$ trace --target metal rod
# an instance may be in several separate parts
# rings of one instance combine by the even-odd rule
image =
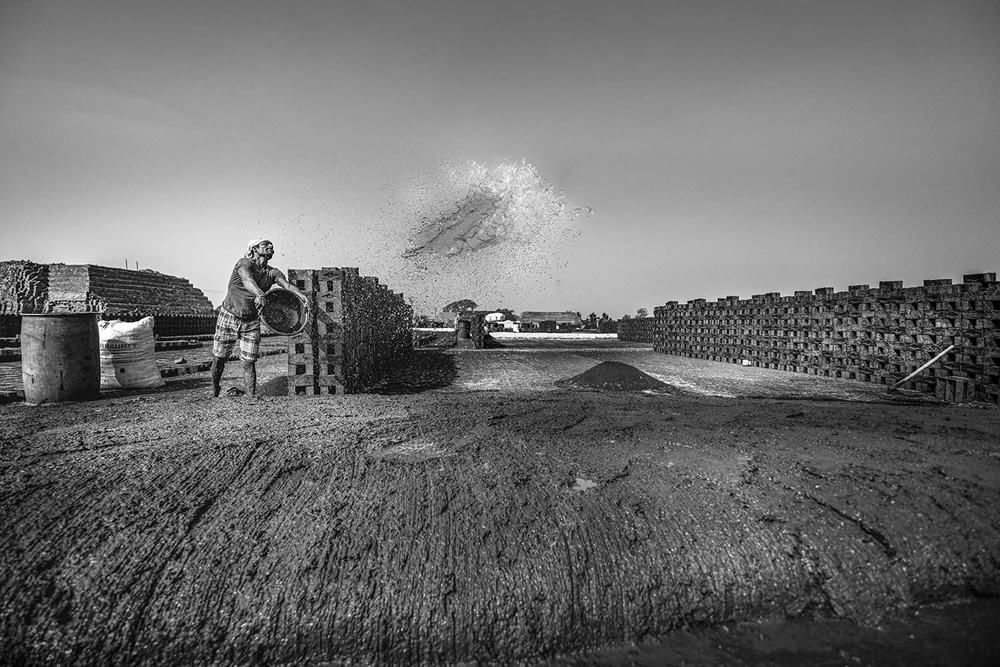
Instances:
[[[912,378],[917,375],[930,366],[947,353],[954,349],[955,345],[949,345],[948,347],[930,360],[921,366],[906,377],[892,385],[891,389],[895,389]]]

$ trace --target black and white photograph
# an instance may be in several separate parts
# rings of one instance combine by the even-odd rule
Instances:
[[[544,667],[775,666],[973,666],[1000,665],[1000,1],[985,0],[0,0],[0,666],[503,666]]]

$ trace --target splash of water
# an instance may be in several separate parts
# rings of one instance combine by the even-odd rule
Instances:
[[[590,209],[571,206],[553,186],[539,175],[533,165],[523,160],[486,164],[473,161],[447,166],[403,190],[393,209],[410,217],[407,246],[400,254],[407,294],[413,298],[414,306],[427,312],[439,310],[442,304],[460,298],[471,298],[482,306],[500,307],[514,299],[530,299],[542,283],[555,280],[568,261],[568,249],[579,231],[575,223],[581,215],[589,215]]]

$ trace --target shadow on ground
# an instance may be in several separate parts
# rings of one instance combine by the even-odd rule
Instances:
[[[456,342],[456,336],[454,331],[446,332],[417,332],[414,343],[414,347],[418,349],[445,349],[454,347]]]
[[[374,386],[365,390],[365,394],[390,395],[418,394],[425,391],[443,388],[451,385],[457,377],[457,369],[451,357],[438,350],[414,350],[407,359],[391,370],[387,376]],[[283,396],[288,394],[287,376],[279,376],[267,381],[258,387],[258,394],[262,396]]]
[[[258,387],[258,395],[263,396],[284,396],[288,394],[288,383],[286,374],[269,380]]]
[[[408,359],[392,371],[390,375],[366,393],[389,395],[415,394],[430,390],[443,388],[453,384],[457,376],[457,370],[453,358],[438,350],[414,350]]]

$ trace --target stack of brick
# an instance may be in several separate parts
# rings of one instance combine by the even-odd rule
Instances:
[[[607,319],[598,321],[598,333],[618,333],[618,321],[611,319]],[[654,333],[655,331],[655,324],[654,326]]]
[[[20,332],[20,314],[25,313],[37,313],[44,312],[47,299],[49,275],[48,266],[20,260],[0,262],[0,338],[16,338]]]
[[[54,264],[49,266],[49,309],[60,311],[93,310],[109,317],[160,315],[211,315],[214,308],[205,295],[187,280],[149,270],[138,271],[90,265],[74,265]]]
[[[947,400],[972,400],[1000,402],[1000,292],[994,273],[964,275],[962,284],[952,285],[950,279],[926,280],[921,287],[904,288],[900,281],[882,281],[877,288],[856,284],[843,293],[827,287],[783,297],[777,293],[757,294],[747,301],[731,295],[710,303],[698,298],[683,305],[673,301],[654,309],[654,349],[663,353],[893,385],[952,344],[956,346],[933,367],[902,386],[907,389],[934,391]]]
[[[28,261],[0,261],[0,315],[19,315],[23,313],[38,313],[45,312],[45,305],[48,297],[49,281],[49,267]]]
[[[617,327],[618,336],[619,340],[651,344],[655,343],[655,317],[636,318],[624,319],[619,321]]]
[[[357,267],[333,268],[326,267],[319,269],[289,269],[289,280],[310,298],[313,316],[306,330],[289,339],[288,366],[288,389],[290,395],[308,395],[346,393],[357,393],[374,384],[395,364],[402,360],[412,350],[412,310],[400,294],[390,291],[375,278],[360,276]]]
[[[101,313],[103,317],[133,320],[150,315],[156,317],[155,336],[198,335],[214,331],[215,315],[211,301],[187,280],[149,270],[138,271],[89,265],[35,264],[29,261],[0,261],[0,336],[16,335],[20,328],[20,314],[27,313],[94,311]]]
[[[486,311],[464,311],[458,315],[456,322],[456,348],[484,349],[486,344],[486,332],[485,321]]]
[[[157,338],[166,337],[196,336],[214,333],[217,317],[217,313],[208,314],[193,314],[187,315],[183,314],[161,313],[155,315],[154,326],[154,333]]]

